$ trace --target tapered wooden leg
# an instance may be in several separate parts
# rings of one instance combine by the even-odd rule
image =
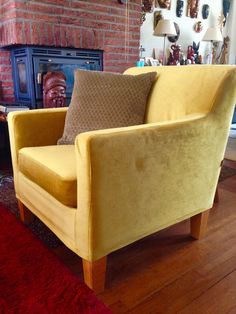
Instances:
[[[208,210],[206,211],[201,213],[194,216],[190,218],[191,232],[191,236],[196,239],[200,239],[201,238],[205,235],[207,227],[207,223],[210,210]]]
[[[23,223],[27,225],[31,223],[34,217],[33,213],[27,209],[23,203],[19,200],[18,201],[18,206],[20,214],[20,218]]]
[[[214,203],[218,203],[219,201],[219,195],[218,186],[217,186],[214,199]]]
[[[107,258],[106,256],[98,260],[91,262],[84,259],[83,260],[83,266],[84,280],[87,285],[93,290],[97,293],[103,292],[104,290],[105,285],[106,265]]]

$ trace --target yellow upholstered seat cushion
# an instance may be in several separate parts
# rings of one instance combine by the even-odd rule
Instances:
[[[45,190],[59,201],[67,206],[73,207],[77,207],[77,180],[76,173],[75,150],[74,145],[52,145],[54,146],[34,147],[22,148],[19,152],[19,170],[27,177]]]

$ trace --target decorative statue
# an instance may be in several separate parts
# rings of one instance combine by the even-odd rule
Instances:
[[[162,8],[169,9],[170,11],[171,5],[171,0],[157,0],[160,7]]]
[[[193,45],[192,45],[194,52],[194,60],[196,64],[201,64],[202,62],[202,56],[200,55],[199,54],[200,41],[197,45],[193,40]]]
[[[228,64],[228,51],[229,47],[230,39],[227,35],[226,38],[225,36],[223,42],[219,56],[217,58],[217,63],[224,64]]]
[[[170,55],[168,61],[168,65],[178,65],[180,64],[181,54],[181,46],[179,45],[173,44],[175,45],[171,45],[171,48],[173,52],[171,53],[170,51]]]
[[[177,0],[176,11],[176,13],[177,17],[181,17],[183,13],[184,1],[182,0]]]
[[[209,15],[210,8],[208,4],[204,4],[202,8],[202,15],[203,19],[207,19]]]
[[[61,72],[48,72],[44,75],[43,80],[43,104],[45,108],[60,107],[65,107],[66,105],[66,79],[65,75]]]
[[[197,18],[198,14],[199,6],[199,0],[188,0],[187,11],[187,16],[190,16],[192,18]]]
[[[193,47],[192,45],[194,52],[194,53],[197,57],[199,53],[200,41],[197,45],[195,42],[196,41],[193,41]]]
[[[217,52],[219,49],[219,42],[213,42],[212,47],[212,64],[217,64],[218,60],[217,62]]]
[[[189,45],[187,51],[187,57],[188,63],[195,64],[195,59],[193,46]]]
[[[174,58],[172,52],[170,52],[167,63],[167,65],[174,65]]]

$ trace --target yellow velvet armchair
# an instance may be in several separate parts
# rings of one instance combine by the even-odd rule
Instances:
[[[21,219],[28,224],[33,213],[51,229],[65,245],[83,259],[84,281],[98,293],[104,289],[106,266],[106,257],[110,253],[150,234],[189,218],[191,223],[191,235],[195,238],[200,238],[205,232],[209,210],[212,206],[226,145],[236,94],[236,66],[221,66],[195,65],[176,67],[148,67],[127,69],[126,73],[135,74],[151,71],[157,71],[157,77],[148,100],[145,124],[136,126],[87,132],[76,136],[75,145],[55,145],[63,132],[66,108],[54,109],[44,109],[10,113],[8,119],[16,196],[19,202]]]

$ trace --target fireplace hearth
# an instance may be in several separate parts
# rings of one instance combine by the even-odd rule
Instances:
[[[78,68],[80,69],[102,71],[103,69],[103,51],[99,50],[90,50],[70,48],[60,48],[37,46],[20,46],[14,47],[14,46],[10,48],[11,53],[12,71],[13,77],[15,98],[16,102],[30,107],[30,109],[43,108],[43,76],[48,72],[63,72],[66,77],[66,103],[69,104],[72,93],[74,81],[74,70]]]
[[[20,49],[27,46],[39,48],[49,48],[55,50],[54,47],[70,48],[70,51],[81,49],[88,50],[92,52],[96,50],[103,54],[103,63],[100,64],[104,71],[109,72],[123,73],[128,68],[134,66],[139,58],[140,34],[140,24],[141,4],[140,0],[127,1],[127,5],[122,5],[116,0],[100,0],[96,1],[90,0],[49,0],[45,1],[39,0],[30,1],[16,0],[4,0],[0,2],[0,24],[1,28],[0,45],[0,101],[8,103],[20,103],[31,104],[32,108],[40,105],[42,100],[36,99],[36,86],[32,83],[33,90],[30,95],[14,92],[14,87],[12,73],[12,63],[10,59],[10,49]],[[55,55],[46,56],[51,60]],[[25,86],[22,86],[24,92]]]

